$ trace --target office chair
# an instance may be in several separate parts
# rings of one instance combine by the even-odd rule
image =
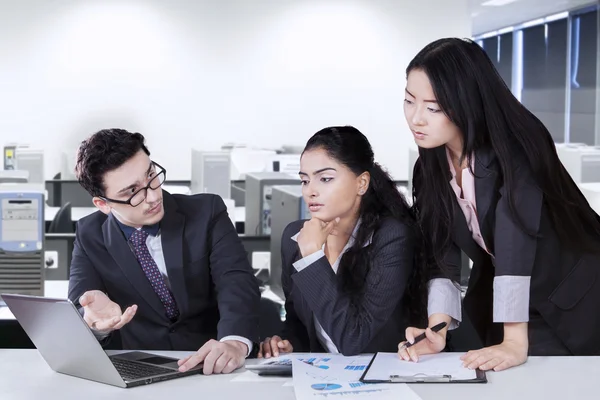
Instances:
[[[277,303],[267,298],[261,297],[260,307],[259,332],[261,341],[267,337],[271,337],[275,335],[281,336],[283,330],[284,324],[281,318],[281,306]]]
[[[72,218],[72,210],[71,203],[67,202],[61,207],[51,223],[48,230],[48,233],[74,233]]]

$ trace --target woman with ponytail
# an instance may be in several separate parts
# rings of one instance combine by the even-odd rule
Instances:
[[[421,325],[425,316],[425,287],[416,260],[420,241],[416,222],[407,203],[385,171],[375,162],[371,145],[363,134],[354,127],[328,127],[316,133],[308,142],[302,154],[300,163],[303,198],[310,210],[312,218],[307,221],[299,220],[288,225],[282,236],[282,284],[286,300],[287,315],[283,337],[266,338],[261,344],[259,357],[271,357],[286,352],[328,352],[349,355],[382,351],[396,351],[399,340],[403,338],[405,330],[411,323]]]

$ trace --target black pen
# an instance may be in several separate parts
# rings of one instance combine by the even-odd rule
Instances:
[[[415,337],[414,341],[411,345],[407,340],[406,343],[399,348],[399,351],[410,347],[417,343],[426,338],[426,333],[424,332],[416,337]],[[432,331],[437,333],[447,325],[446,322],[442,322],[438,324],[431,328]]]

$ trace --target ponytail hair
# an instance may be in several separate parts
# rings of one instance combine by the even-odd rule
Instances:
[[[360,225],[357,230],[353,245],[342,255],[338,272],[338,283],[343,292],[356,298],[364,295],[364,284],[371,267],[371,246],[362,247],[380,227],[383,219],[391,217],[397,219],[413,231],[416,238],[414,252],[415,256],[411,276],[404,296],[408,302],[413,322],[420,323],[426,315],[426,294],[424,270],[421,264],[421,235],[413,213],[405,198],[398,190],[395,183],[384,169],[375,161],[372,148],[367,138],[356,128],[349,126],[324,128],[310,138],[303,152],[314,149],[323,149],[331,157],[351,170],[357,176],[367,171],[370,176],[369,186],[362,198],[359,210]]]

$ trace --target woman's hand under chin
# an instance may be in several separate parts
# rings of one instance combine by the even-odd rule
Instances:
[[[334,234],[334,231],[340,219],[339,217],[331,221],[326,222],[314,217],[310,220],[305,222],[302,229],[301,229],[297,240],[302,256],[305,257],[318,251],[321,250],[327,238],[330,234]]]

